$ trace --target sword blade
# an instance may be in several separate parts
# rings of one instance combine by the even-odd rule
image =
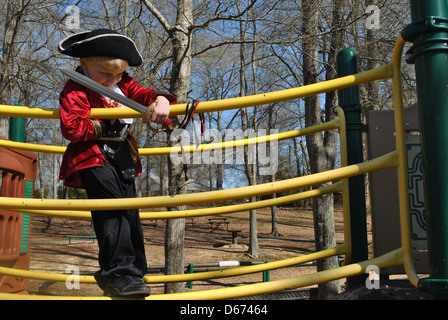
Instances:
[[[60,68],[61,72],[66,76],[72,80],[92,90],[110,98],[142,114],[145,114],[148,108],[130,99],[125,96],[119,94],[99,83],[94,81],[91,79],[73,70],[68,69],[64,68]]]

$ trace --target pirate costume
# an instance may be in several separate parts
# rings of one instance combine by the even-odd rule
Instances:
[[[111,108],[110,102],[108,98],[69,79],[60,95],[60,125],[63,136],[70,141],[62,161],[60,176],[66,186],[85,189],[89,199],[127,198],[136,197],[134,180],[141,172],[141,163],[136,142],[128,129],[134,119],[119,119],[112,124],[108,119],[90,118],[90,108]],[[138,209],[120,210],[92,211],[92,219],[99,246],[99,260],[100,270],[95,273],[95,279],[106,295],[121,296],[149,296],[149,289],[141,279],[147,271],[143,234]],[[101,29],[75,34],[63,40],[59,45],[59,52],[77,58],[98,56],[118,58],[128,61],[129,66],[139,66],[142,62],[142,58],[135,44],[130,38],[108,29]],[[177,101],[172,95],[159,93],[152,89],[147,89],[138,85],[134,79],[124,72],[122,79],[111,89],[135,101],[147,106],[154,102],[157,96],[162,95],[168,99],[171,105]],[[79,65],[76,71],[88,76],[87,71]]]

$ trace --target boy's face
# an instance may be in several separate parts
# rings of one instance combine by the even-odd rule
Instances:
[[[99,60],[81,59],[81,64],[87,71],[91,79],[107,87],[110,87],[118,83],[121,79],[123,74],[126,69],[114,64],[103,63],[103,62]]]

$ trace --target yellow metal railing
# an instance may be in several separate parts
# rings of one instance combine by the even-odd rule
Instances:
[[[418,279],[412,259],[411,236],[411,232],[409,208],[408,179],[406,151],[406,146],[403,109],[403,102],[401,76],[401,58],[405,40],[400,36],[397,41],[394,49],[392,58],[393,72],[392,76],[393,82],[393,91],[395,119],[395,123],[396,143],[398,159],[398,176],[399,198],[401,237],[401,242],[403,253],[402,260],[405,270],[410,282],[416,287],[418,287]]]
[[[142,156],[154,156],[174,154],[184,152],[188,153],[199,152],[222,149],[228,149],[252,145],[262,143],[269,143],[273,140],[276,141],[280,141],[318,132],[326,130],[335,129],[339,128],[338,118],[333,120],[325,123],[310,127],[261,137],[255,137],[246,139],[216,143],[204,144],[197,146],[193,145],[189,146],[175,147],[147,148],[140,148],[139,151]],[[0,147],[39,152],[57,154],[63,154],[67,147],[57,146],[42,145],[18,142],[6,140],[0,140]]]
[[[362,174],[376,170],[393,167],[397,166],[398,157],[396,152],[390,152],[390,153],[369,161],[359,164],[352,165],[328,171],[286,180],[252,186],[230,189],[196,193],[194,195],[184,194],[172,196],[164,196],[141,198],[113,199],[34,199],[23,198],[2,197],[0,201],[0,208],[8,209],[13,209],[21,211],[31,209],[44,210],[109,210],[114,209],[119,210],[164,207],[199,204],[241,199],[253,196],[259,196],[283,192],[333,181]],[[166,212],[173,218],[186,217],[174,212]],[[171,218],[167,216],[164,218]]]
[[[126,199],[88,200],[55,200],[0,198],[0,208],[35,214],[83,219],[90,219],[90,210],[98,210],[134,208],[138,209],[207,203],[244,198],[282,192],[311,186],[328,182],[334,182],[328,186],[274,199],[215,208],[209,208],[171,212],[141,212],[142,219],[167,219],[203,216],[236,212],[282,204],[334,192],[343,192],[344,202],[344,244],[334,248],[290,259],[258,265],[218,271],[191,274],[156,276],[145,276],[146,283],[191,281],[233,276],[281,268],[331,256],[345,254],[344,266],[334,269],[282,280],[230,288],[203,291],[151,296],[146,299],[227,299],[262,294],[307,286],[352,276],[363,273],[370,264],[381,268],[403,264],[412,285],[417,286],[418,279],[412,262],[406,161],[400,67],[404,41],[400,36],[395,46],[392,62],[372,70],[316,84],[270,93],[246,97],[207,102],[203,102],[197,107],[197,112],[220,111],[295,99],[344,88],[362,83],[389,78],[393,79],[396,137],[397,150],[371,160],[354,165],[347,166],[345,127],[345,118],[341,108],[336,108],[337,117],[330,122],[316,126],[269,136],[198,146],[201,151],[229,148],[291,138],[324,130],[339,129],[341,146],[341,168],[296,178],[265,184],[234,189],[183,195]],[[399,182],[399,192],[402,247],[379,257],[358,263],[350,263],[351,251],[351,243],[348,192],[348,178],[376,170],[397,167]],[[0,106],[0,115],[57,119],[59,115],[58,110],[5,106]],[[12,269],[0,267],[0,273],[19,277],[57,281],[66,281],[68,275],[54,274]],[[35,145],[0,140],[1,147],[52,153],[65,153],[65,147]],[[138,113],[128,108],[103,110],[94,108],[91,113],[92,117],[108,118],[129,117],[141,117]],[[0,294],[0,299],[111,299],[107,297],[66,297],[26,296],[11,294]],[[140,148],[141,155],[166,155],[183,151],[180,148]],[[172,115],[183,114],[185,105],[175,105],[172,109]],[[81,283],[96,283],[92,276],[79,276]],[[193,152],[198,149],[194,146],[184,147],[183,152]]]
[[[265,93],[251,96],[227,99],[223,100],[207,101],[201,102],[197,107],[196,112],[200,113],[221,111],[274,103],[284,101],[296,99],[336,90],[372,81],[389,78],[392,76],[392,70],[391,63],[390,63],[374,69],[356,74],[305,86],[268,93]],[[59,109],[19,107],[4,105],[0,105],[0,116],[19,117],[27,117],[53,119],[59,119]],[[143,117],[140,113],[127,108],[118,108],[114,109],[92,109],[90,116],[105,119],[122,118],[135,117],[133,118]],[[170,115],[184,115],[186,104],[179,104],[171,106]]]

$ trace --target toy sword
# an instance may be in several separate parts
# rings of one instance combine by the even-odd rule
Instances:
[[[61,68],[61,72],[66,76],[72,80],[94,91],[110,98],[142,114],[146,113],[148,109],[154,109],[155,103],[151,104],[148,108],[125,96],[117,93],[105,86],[71,69]],[[172,126],[172,119],[168,118],[163,125],[164,128],[159,129],[153,128],[148,122],[148,126],[152,131],[157,132],[165,131],[167,128]]]
[[[76,71],[64,68],[60,68],[61,72],[66,76],[72,80],[89,88],[122,104],[142,114],[145,114],[148,108],[122,95],[117,93],[103,85],[77,72]]]

